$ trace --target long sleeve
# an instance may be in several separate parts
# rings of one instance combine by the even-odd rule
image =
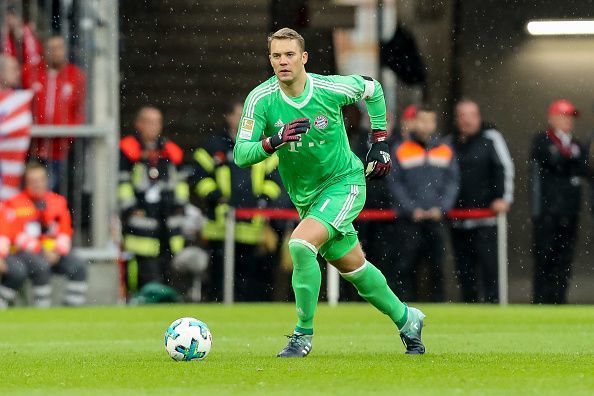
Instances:
[[[198,198],[206,204],[212,202],[216,203],[221,196],[221,192],[216,182],[214,173],[216,165],[215,161],[208,151],[204,148],[198,148],[193,155],[194,163],[192,169],[192,173],[189,178],[189,183],[195,194]]]
[[[371,129],[380,130],[385,130],[387,125],[386,118],[386,108],[384,94],[381,84],[377,81],[369,77],[356,75],[342,76],[336,75],[334,76],[326,76],[326,79],[334,84],[334,88],[338,93],[342,93],[342,100],[340,106],[351,104],[364,100],[367,108],[371,124]]]
[[[72,124],[82,124],[85,122],[86,114],[86,78],[84,73],[80,69],[76,68],[74,88],[73,109],[73,115]]]
[[[460,173],[458,163],[453,157],[448,167],[445,175],[444,186],[444,190],[442,194],[441,201],[441,205],[440,209],[445,213],[449,211],[454,207],[459,191],[460,177]]]
[[[587,154],[583,147],[574,141],[572,144],[575,148],[576,153],[571,155],[563,155],[560,150],[551,150],[545,133],[540,133],[535,136],[533,141],[531,153],[531,158],[533,162],[544,169],[555,173],[578,176],[585,176],[587,169]]]
[[[486,131],[486,135],[492,142],[491,160],[494,168],[493,177],[493,185],[496,190],[496,197],[501,198],[510,203],[513,203],[514,181],[515,172],[513,162],[507,146],[501,133],[494,129]]]
[[[264,160],[269,157],[269,154],[263,149],[262,145],[259,141],[257,142],[244,141],[235,145],[234,152],[234,161],[236,165],[242,168],[248,167],[252,165],[256,164]]]
[[[54,236],[55,240],[55,249],[62,257],[70,253],[72,246],[72,236],[73,232],[71,215],[66,200],[59,195],[56,201],[60,208],[58,221],[59,227],[58,233]]]
[[[133,165],[129,158],[121,151],[120,152],[118,191],[118,202],[120,211],[123,217],[137,204],[134,188],[132,184],[132,167]]]
[[[261,142],[261,138],[266,128],[266,98],[272,91],[267,84],[263,84],[252,91],[248,96],[245,102],[241,119],[239,124],[236,142],[234,149],[234,161],[237,166],[244,168],[253,165],[262,161],[270,156],[264,149]]]
[[[560,153],[554,153],[550,150],[547,149],[547,145],[545,143],[545,135],[540,133],[534,137],[532,144],[531,153],[531,158],[534,163],[541,167],[550,169],[551,170],[556,170],[562,167],[565,162],[567,162],[567,158],[560,155]]]
[[[44,59],[44,53],[42,44],[35,34],[31,25],[27,24],[23,27],[22,48],[22,86],[27,89],[32,88],[36,82],[40,82],[41,76],[47,72],[46,63]],[[10,55],[18,57],[16,53]]]
[[[581,176],[585,177],[589,175],[589,166],[588,162],[589,162],[587,150],[584,146],[578,143],[574,143],[579,147],[580,151],[579,155],[575,157],[574,166],[575,176]]]

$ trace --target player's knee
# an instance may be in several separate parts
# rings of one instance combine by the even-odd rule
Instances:
[[[288,243],[289,249],[290,254],[292,259],[294,268],[298,268],[307,264],[310,263],[312,258],[315,259],[317,255],[318,251],[314,245],[307,241],[302,239],[296,238],[291,238]]]
[[[291,239],[297,239],[304,240],[314,245],[317,249],[325,243],[329,239],[330,235],[328,228],[321,222],[315,219],[311,218],[305,218],[293,231],[291,235]]]

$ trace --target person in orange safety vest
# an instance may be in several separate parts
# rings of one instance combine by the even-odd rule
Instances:
[[[66,199],[62,196],[48,190],[48,176],[45,167],[38,163],[29,163],[25,169],[24,180],[25,187],[23,191],[5,202],[7,214],[11,219],[8,234],[11,241],[12,248],[15,252],[31,254],[39,261],[50,267],[52,273],[64,275],[67,279],[64,301],[65,305],[75,306],[82,305],[86,302],[86,292],[87,288],[86,277],[86,267],[83,262],[74,255],[71,250],[72,240],[72,228],[71,217],[67,204]],[[52,291],[47,285],[47,296]]]
[[[31,289],[34,299],[33,304],[38,307],[48,307],[50,304],[50,291],[49,284],[51,273],[49,265],[36,256],[23,251],[19,252],[11,252],[11,243],[14,238],[13,232],[16,228],[11,226],[15,221],[14,211],[8,210],[4,204],[0,202],[0,222],[3,226],[0,229],[0,309],[4,309],[13,304],[18,292],[21,288],[28,277],[31,279]]]
[[[162,136],[163,117],[160,109],[147,105],[139,110],[134,123],[135,133],[124,137],[120,142],[120,166],[118,192],[118,198],[122,228],[122,245],[126,260],[125,281],[129,293],[134,293],[150,282],[172,284],[171,259],[184,248],[185,241],[182,232],[182,226],[184,222],[184,208],[188,201],[189,195],[188,186],[180,169],[183,158],[183,151],[177,144]]]

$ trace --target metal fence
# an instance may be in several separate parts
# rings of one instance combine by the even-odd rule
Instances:
[[[233,304],[234,300],[235,268],[235,228],[237,220],[247,220],[257,215],[270,219],[299,219],[296,210],[286,209],[237,209],[231,208],[227,213],[225,227],[224,256],[224,273],[223,280],[224,304]],[[497,215],[489,209],[460,209],[451,211],[448,215],[449,219],[482,218],[497,217],[497,238],[499,305],[504,306],[509,304],[508,253],[508,232],[507,215],[503,213]],[[330,305],[338,304],[340,293],[339,283],[340,277],[336,267],[328,265],[327,270],[327,298]],[[393,210],[376,210],[372,209],[362,211],[358,218],[359,221],[394,221],[396,214]]]

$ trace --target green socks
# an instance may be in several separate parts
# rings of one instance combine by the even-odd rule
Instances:
[[[293,262],[292,285],[294,291],[295,297],[298,320],[295,332],[308,335],[313,335],[313,319],[318,300],[321,284],[321,271],[317,259],[317,250],[315,246],[305,240],[293,238],[288,241],[289,251]]]
[[[313,320],[318,300],[321,284],[321,271],[316,258],[318,252],[315,246],[305,240],[293,238],[289,242],[289,249],[293,262],[292,286],[294,290],[298,320],[295,332],[307,335],[313,335]],[[402,303],[389,287],[383,274],[372,264],[367,261],[358,269],[349,273],[342,273],[341,276],[353,284],[356,288],[360,296],[370,303],[380,311],[390,317],[400,330],[407,322],[408,310],[406,305]]]
[[[391,289],[390,289],[384,276],[374,265],[366,260],[363,266],[352,272],[348,273],[341,273],[342,277],[354,285],[358,292],[358,294],[380,311],[390,317],[400,330],[404,326],[407,320],[408,310],[407,306],[401,302]]]

